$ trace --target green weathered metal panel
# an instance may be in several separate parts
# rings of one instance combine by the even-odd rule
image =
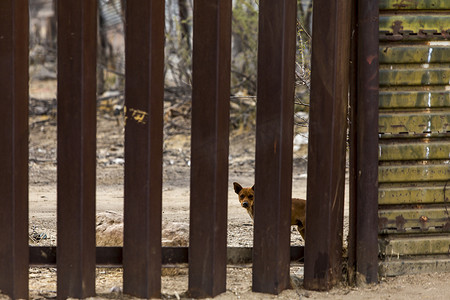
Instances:
[[[420,184],[402,184],[404,185],[381,184],[378,191],[378,201],[380,205],[396,205],[419,204],[436,204],[448,202],[450,197],[450,192],[447,191],[447,188],[444,183],[438,182],[440,183]]]
[[[410,182],[442,181],[446,181],[450,180],[450,161],[444,161],[438,164],[412,165],[385,165],[379,166],[379,183]]]
[[[440,273],[447,273],[450,269],[450,258],[439,258],[431,256],[427,257],[422,256],[419,260],[415,258],[408,259],[400,258],[399,255],[385,257],[385,260],[379,263],[379,276],[386,277],[398,276],[408,274]]]
[[[450,19],[448,14],[443,13],[441,14],[409,14],[395,15],[397,14],[380,15],[379,24],[379,30],[382,32],[387,32],[391,33],[396,34],[404,32],[415,33],[420,33],[430,31],[434,31],[437,33],[444,33],[450,31]]]
[[[450,82],[450,66],[437,66],[433,65],[428,68],[418,65],[411,66],[409,65],[404,66],[400,65],[382,65],[380,71],[379,82],[380,86],[394,86],[398,85],[409,86],[438,85],[448,85]]]
[[[450,215],[448,183],[450,182],[450,92],[447,88],[450,84],[450,45],[436,39],[450,39],[450,0],[379,0],[380,15],[379,22],[380,39],[387,41],[396,41],[406,38],[410,43],[383,43],[379,49],[379,83],[381,90],[379,96],[379,130],[380,134],[379,153],[379,187],[378,192],[379,214],[379,249],[384,261],[398,260],[402,257],[449,254],[450,250]],[[393,272],[390,265],[384,265],[384,273],[405,271],[404,265],[400,263]],[[408,270],[418,266],[415,261]]]
[[[435,208],[424,208],[418,205],[416,208],[404,209],[380,209],[378,213],[379,217],[379,232],[383,234],[390,233],[415,233],[438,232],[446,232],[450,231],[450,217],[448,209],[446,206]]]
[[[446,141],[447,140],[433,140],[427,139],[422,141],[403,143],[379,143],[379,161],[398,160],[419,160],[440,159],[444,160],[446,159],[450,159],[450,140]]]
[[[448,254],[450,250],[450,236],[434,236],[432,237],[419,237],[401,238],[387,239],[380,243],[380,251],[383,256],[391,256],[414,255],[427,255]]]
[[[380,92],[379,97],[379,109],[396,108],[431,108],[450,107],[450,92],[442,90],[433,90],[431,91],[384,91]]]
[[[380,10],[400,10],[404,9],[419,10],[435,10],[450,9],[450,1],[446,0],[406,0],[408,1],[402,0],[379,0],[379,6]]]
[[[387,133],[386,134],[382,133],[379,134],[379,138],[386,141],[391,140],[397,139],[398,140],[402,140],[414,138],[448,138],[450,135],[448,132],[442,133],[437,132],[435,133],[425,133],[427,132],[421,133],[417,133],[411,132],[413,133],[406,133],[403,132],[399,133],[393,133],[395,134]]]
[[[444,133],[450,131],[450,110],[444,109],[443,110],[430,112],[422,111],[398,113],[380,113],[379,118],[379,133],[430,133],[435,132]]]
[[[379,59],[381,64],[389,64],[412,63],[450,63],[450,46],[446,46],[438,44],[433,45],[432,43],[429,45],[394,45],[390,44],[381,46],[379,50]]]

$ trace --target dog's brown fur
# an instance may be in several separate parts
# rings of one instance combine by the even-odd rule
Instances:
[[[305,238],[306,210],[306,200],[302,199],[294,198],[292,199],[291,216],[291,225],[297,225],[297,228],[304,240]],[[254,185],[250,188],[243,188],[239,183],[235,182],[233,184],[235,192],[238,196],[239,201],[244,209],[245,208],[252,219],[254,218],[254,205],[255,201],[254,192]]]

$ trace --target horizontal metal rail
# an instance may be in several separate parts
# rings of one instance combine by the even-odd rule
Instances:
[[[441,10],[450,9],[450,2],[446,0],[410,0],[406,1],[400,0],[379,0],[379,6],[380,10]]]
[[[56,247],[50,246],[29,246],[30,266],[36,266],[55,267],[57,259],[56,256]],[[96,247],[96,266],[105,266],[122,267],[122,263],[123,247]],[[188,263],[189,253],[189,247],[162,247],[162,264],[165,265]],[[227,247],[227,264],[244,264],[252,262],[252,255],[253,251],[252,247]],[[290,246],[290,261],[303,261],[304,253],[304,246]]]

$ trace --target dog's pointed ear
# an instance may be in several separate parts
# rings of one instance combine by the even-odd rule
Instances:
[[[233,182],[234,189],[236,194],[240,194],[239,193],[242,189],[242,187],[239,183],[235,182]]]
[[[254,186],[253,184],[252,188],[253,192],[255,190]]]

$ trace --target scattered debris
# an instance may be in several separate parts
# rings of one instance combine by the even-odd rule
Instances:
[[[29,240],[34,243],[39,243],[39,242],[48,238],[46,233],[42,232],[40,233],[35,229],[37,228],[36,226],[32,226],[32,232],[33,233],[29,234]]]

